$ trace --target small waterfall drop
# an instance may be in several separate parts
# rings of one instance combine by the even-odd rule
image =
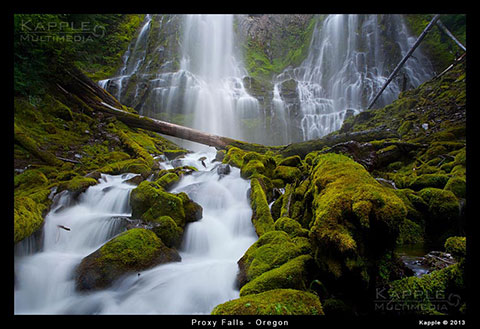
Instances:
[[[182,178],[172,193],[184,192],[203,207],[203,219],[186,225],[183,243],[180,249],[181,262],[163,264],[144,271],[139,276],[135,273],[119,278],[110,288],[85,294],[75,291],[74,270],[81,260],[116,235],[125,229],[125,222],[131,215],[129,200],[130,191],[136,186],[124,182],[135,175],[129,174],[115,176],[103,175],[98,184],[89,188],[74,201],[67,191],[59,193],[51,210],[46,217],[43,232],[43,246],[37,250],[23,246],[31,241],[20,242],[15,258],[15,314],[209,314],[216,305],[238,297],[239,293],[235,282],[238,269],[237,262],[257,237],[251,221],[252,212],[247,196],[249,182],[241,178],[239,169],[233,167],[228,175],[220,175],[217,171],[218,163],[213,162],[216,152],[190,154],[181,160],[182,164],[196,167],[200,170]],[[203,161],[197,159],[207,157]],[[169,163],[165,166],[173,168]]]

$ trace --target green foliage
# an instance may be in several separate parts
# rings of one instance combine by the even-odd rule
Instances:
[[[144,16],[142,15],[100,14],[14,14],[14,90],[17,95],[32,96],[43,95],[46,91],[44,82],[58,73],[60,68],[76,65],[89,73],[91,77],[97,79],[112,75],[121,63],[121,57],[136,31]]]

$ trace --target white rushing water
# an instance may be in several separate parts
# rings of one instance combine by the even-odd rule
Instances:
[[[300,127],[305,141],[321,137],[340,128],[347,113],[356,114],[365,109],[387,79],[393,68],[408,51],[417,38],[410,35],[401,15],[384,15],[384,21],[380,21],[379,15],[345,15],[328,15],[323,22],[315,27],[308,55],[302,64],[296,68],[289,68],[276,77],[276,85],[293,78],[297,83],[297,89],[300,106]],[[409,89],[415,87],[433,76],[433,68],[427,59],[418,48],[414,55],[406,62],[399,77],[390,83],[376,103],[377,108],[393,102],[403,88]]]
[[[141,272],[140,276],[134,273],[117,281],[110,288],[87,294],[75,291],[74,270],[83,258],[124,229],[122,222],[130,216],[129,195],[134,186],[123,182],[134,175],[103,176],[99,184],[89,188],[80,197],[77,203],[71,204],[68,194],[61,194],[45,220],[43,245],[40,251],[25,254],[18,251],[15,257],[15,314],[209,314],[214,306],[239,296],[235,281],[238,268],[237,261],[257,238],[251,220],[251,211],[247,196],[249,182],[241,178],[239,169],[233,167],[230,174],[220,176],[216,169],[218,163],[212,163],[215,152],[190,154],[181,160],[183,165],[192,165],[200,170],[182,179],[171,193],[185,192],[203,207],[203,219],[186,225],[183,244],[179,251],[183,261],[161,265]],[[206,166],[196,159],[204,156],[208,157],[203,162]],[[59,228],[58,224],[68,227],[70,231]]]

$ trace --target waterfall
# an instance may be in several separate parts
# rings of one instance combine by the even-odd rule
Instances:
[[[339,129],[347,114],[357,114],[365,108],[382,86],[395,66],[408,51],[417,38],[410,36],[401,15],[328,15],[322,23],[317,23],[313,35],[307,57],[299,67],[287,69],[275,78],[276,86],[292,79],[298,83],[296,89],[299,105],[298,114],[300,118],[298,125],[301,130],[303,140],[315,139]],[[393,101],[402,90],[415,87],[433,76],[433,69],[427,58],[417,49],[413,57],[408,60],[397,78],[387,88],[376,103],[377,107],[385,106]]]
[[[248,74],[243,66],[234,31],[234,15],[183,15],[179,17],[180,40],[178,64],[178,70],[172,70],[174,58],[165,58],[166,62],[158,67],[148,65],[146,57],[161,57],[160,52],[164,52],[157,43],[149,48],[156,49],[154,53],[148,54],[145,49],[149,34],[154,33],[150,28],[152,20],[159,20],[160,29],[168,24],[159,18],[148,15],[134,44],[130,45],[124,57],[124,64],[118,76],[105,80],[99,81],[99,85],[117,96],[119,100],[137,108],[141,114],[164,119],[204,131],[234,138],[253,141],[250,134],[245,131],[243,120],[250,121],[256,120],[260,115],[259,101],[247,93],[242,79]]]

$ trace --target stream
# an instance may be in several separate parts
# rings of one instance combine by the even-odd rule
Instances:
[[[102,175],[98,184],[89,188],[74,202],[68,192],[58,193],[50,212],[46,216],[43,231],[43,243],[33,248],[29,240],[22,241],[15,249],[15,314],[209,314],[216,305],[240,296],[235,284],[238,267],[236,262],[257,239],[251,220],[252,213],[247,196],[249,181],[240,178],[240,170],[232,167],[228,176],[217,172],[218,162],[212,162],[216,152],[190,153],[181,160],[181,165],[195,166],[199,171],[183,177],[170,193],[186,192],[192,200],[203,206],[203,218],[196,222],[187,224],[182,245],[179,251],[182,262],[163,264],[139,273],[133,273],[118,280],[109,288],[88,294],[75,291],[74,270],[81,260],[119,233],[125,230],[125,222],[130,216],[129,194],[135,186],[125,183],[135,174],[113,175]],[[171,163],[166,163],[167,169],[172,168]],[[71,230],[60,229],[59,224]],[[208,158],[202,162],[197,159]]]

